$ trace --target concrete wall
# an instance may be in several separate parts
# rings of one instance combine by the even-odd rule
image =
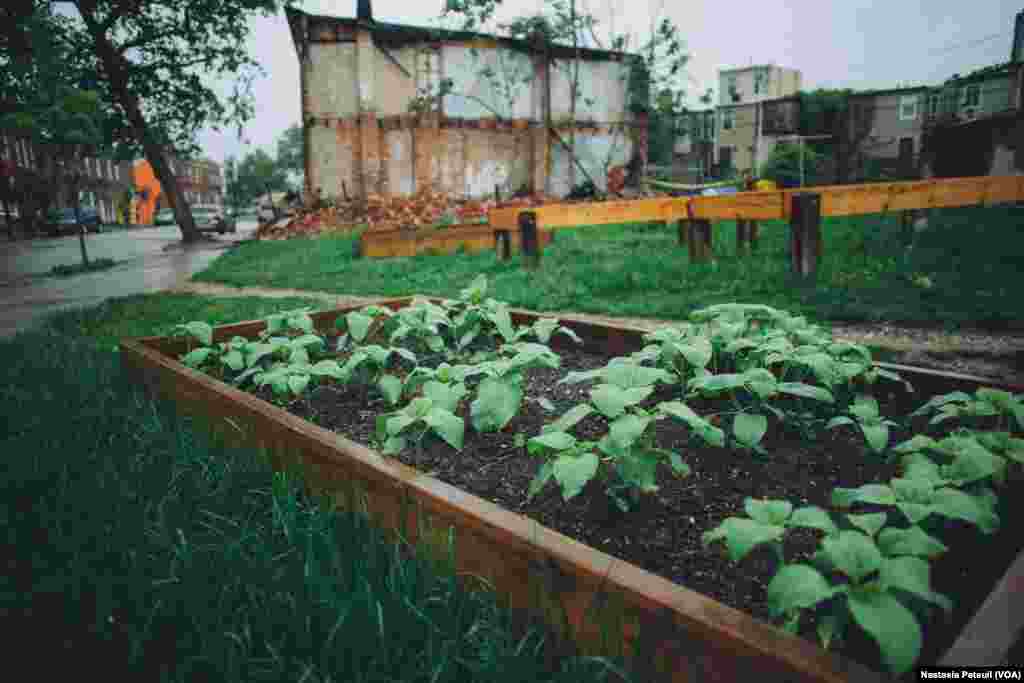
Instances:
[[[628,134],[608,131],[599,132],[579,131],[576,135],[576,155],[580,163],[594,181],[599,190],[603,191],[607,190],[607,170],[614,166],[625,165],[633,155],[634,145]],[[563,196],[571,191],[570,158],[565,148],[556,143],[553,147],[553,165],[551,183],[551,193],[557,196]],[[574,173],[576,184],[584,183],[587,179],[577,168]],[[568,142],[567,131],[559,131],[563,138]]]
[[[416,55],[419,50],[415,47],[387,48],[377,47],[375,51],[375,87],[376,111],[383,116],[392,116],[407,113],[410,101],[416,96]],[[396,60],[405,70],[396,65]]]
[[[721,147],[732,147],[732,164],[735,169],[742,171],[753,167],[753,148],[755,144],[756,105],[750,104],[746,105],[719,108],[718,135],[715,152],[715,163],[721,163]],[[733,115],[733,126],[731,130],[725,128],[724,123],[726,111],[731,111]]]
[[[579,65],[579,96],[576,107],[576,119],[590,119],[600,123],[622,122],[626,116],[626,95],[628,83],[629,68],[627,64],[608,60],[610,61],[581,61]],[[557,120],[569,117],[571,104],[572,60],[553,60],[551,69],[552,85],[552,119]],[[588,98],[593,103],[587,104]]]
[[[488,106],[504,118],[534,118],[539,116],[540,102],[534,91],[539,89],[540,80],[534,77],[534,64],[529,55],[497,46],[479,45],[475,47],[448,44],[443,47],[441,59],[443,72],[442,78],[452,78],[454,94],[445,97],[443,103],[444,113],[451,117],[470,118],[494,117]],[[489,67],[496,75],[492,78],[483,77],[480,72]],[[507,91],[506,84],[511,84]]]
[[[737,70],[721,71],[719,77],[719,106],[750,103],[768,99],[782,98],[795,94],[800,90],[802,78],[799,70],[773,66],[760,66]],[[765,74],[761,90],[755,95],[755,75],[758,71]],[[734,101],[730,92],[729,84],[732,78],[735,79],[737,92],[741,95],[739,102]]]
[[[354,43],[309,43],[309,61],[304,65],[306,82],[311,96],[308,103],[309,111],[304,113],[309,116],[320,117],[342,117],[353,116],[357,114],[358,92],[356,80],[357,67],[356,60],[356,47]]]

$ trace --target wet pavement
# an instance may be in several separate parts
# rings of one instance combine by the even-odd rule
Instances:
[[[255,222],[238,222],[238,233],[219,236],[186,249],[182,247],[180,232],[175,226],[106,232],[86,237],[89,259],[111,258],[119,263],[113,268],[64,278],[47,276],[53,266],[79,264],[81,260],[78,236],[71,236],[0,243],[0,338],[30,328],[50,313],[71,308],[96,305],[105,299],[180,287],[195,273],[203,269],[227,249],[253,236],[257,226]]]

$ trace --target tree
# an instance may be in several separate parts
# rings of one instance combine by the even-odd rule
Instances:
[[[575,136],[578,103],[593,104],[583,97],[580,86],[580,48],[584,46],[624,53],[636,46],[636,52],[625,77],[629,109],[635,114],[651,112],[655,106],[654,93],[668,92],[674,105],[674,114],[682,113],[683,87],[682,78],[688,58],[684,51],[678,28],[667,18],[659,18],[661,11],[655,13],[646,40],[640,42],[635,35],[608,31],[603,39],[599,34],[600,22],[585,7],[581,10],[576,0],[546,0],[544,10],[538,14],[523,15],[507,23],[493,25],[493,18],[502,0],[448,0],[441,18],[456,22],[461,30],[478,31],[489,28],[492,33],[533,43],[535,49],[545,52],[570,50],[574,58],[555,63],[567,73],[570,86],[569,144],[565,144],[554,130],[555,138],[566,147],[573,162],[570,166],[570,179],[577,168],[587,174],[575,155]],[[521,73],[486,68],[479,73],[490,83],[492,91],[512,93],[519,87]],[[604,162],[606,174],[616,149],[613,144]],[[442,94],[467,94],[455,92],[450,82],[442,85]],[[624,134],[624,129],[619,125],[617,135]]]
[[[277,192],[289,190],[288,178],[285,169],[266,152],[261,149],[256,149],[245,156],[236,164],[232,158],[228,190],[229,196],[242,205],[251,203],[268,191]]]
[[[780,143],[773,149],[771,154],[762,167],[761,177],[774,181],[783,187],[796,187],[800,185],[801,151],[799,143]],[[831,167],[830,158],[805,142],[803,152],[803,178],[805,186],[823,185],[829,183],[831,179],[828,172]]]
[[[305,159],[303,130],[301,125],[293,124],[282,133],[277,142],[277,165],[286,172],[303,177],[305,173]]]
[[[186,154],[195,150],[195,133],[203,127],[241,126],[254,115],[252,79],[261,70],[245,49],[250,16],[274,14],[286,0],[91,0],[54,1],[48,4],[72,5],[77,15],[66,20],[67,28],[60,36],[69,50],[86,58],[97,76],[97,90],[118,116],[109,130],[129,138],[151,164],[172,209],[186,243],[201,237],[166,157],[171,151]],[[218,94],[211,82],[226,76],[234,77],[234,91],[226,98]]]

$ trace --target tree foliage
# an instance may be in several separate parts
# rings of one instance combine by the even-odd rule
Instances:
[[[200,236],[166,158],[171,152],[184,157],[196,151],[195,136],[200,129],[242,125],[254,115],[252,81],[262,70],[246,49],[251,16],[273,14],[288,0],[73,0],[69,2],[18,0],[19,12],[26,3],[48,7],[61,6],[61,15],[50,14],[49,22],[64,51],[75,59],[66,69],[92,80],[87,89],[96,90],[112,116],[104,128],[109,138],[130,141],[135,152],[141,152],[153,167],[187,242]],[[234,87],[226,97],[217,91],[216,80],[230,77]]]
[[[274,192],[286,191],[290,189],[286,167],[260,148],[248,153],[237,162],[229,158],[227,176],[227,191],[230,200],[237,206],[248,205],[269,191]]]

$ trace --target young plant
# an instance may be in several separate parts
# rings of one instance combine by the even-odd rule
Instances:
[[[389,336],[396,326],[392,320],[393,312],[385,307],[371,305],[363,308],[358,311],[351,311],[335,320],[335,328],[345,333],[338,341],[339,350],[352,346],[361,344],[372,338],[376,337],[378,333],[384,336]]]
[[[341,368],[335,360],[325,360],[314,364],[301,361],[286,363],[275,363],[268,369],[264,369],[258,366],[254,367],[253,382],[257,387],[270,386],[276,398],[282,400],[290,397],[297,397],[303,394],[314,377],[328,377],[341,380],[343,376]]]
[[[463,419],[446,409],[441,403],[424,396],[413,400],[405,407],[397,411],[378,416],[376,423],[376,434],[378,441],[382,442],[381,452],[386,455],[396,454],[407,446],[411,434],[413,435],[418,446],[427,433],[433,433],[457,451],[462,450],[465,425]]]
[[[878,454],[883,453],[888,446],[889,436],[889,428],[897,426],[895,422],[881,417],[877,400],[870,396],[859,395],[848,409],[847,414],[835,417],[827,423],[826,428],[831,429],[845,425],[853,425],[859,428],[871,449]]]
[[[444,308],[427,301],[422,301],[410,306],[402,308],[393,316],[394,328],[389,337],[390,343],[394,344],[409,338],[414,343],[419,343],[435,354],[443,354],[446,350],[445,336],[450,336],[450,330],[453,324]]]
[[[268,315],[264,320],[266,324],[265,330],[261,334],[266,337],[290,333],[305,334],[312,334],[314,330],[314,322],[309,314],[310,309],[305,308]]]
[[[398,376],[388,372],[388,365],[391,358],[397,356],[415,364],[417,359],[414,353],[401,347],[386,348],[376,345],[367,345],[356,348],[349,356],[340,370],[340,380],[346,382],[352,381],[357,374],[362,377],[364,383],[375,385],[381,392],[391,405],[397,405],[403,392],[403,380]]]
[[[973,397],[963,392],[958,391],[932,398],[918,409],[911,413],[911,417],[934,414],[928,424],[935,425],[953,419],[961,420],[973,425],[983,426],[987,418],[995,418],[997,431],[1007,431],[1012,428],[1024,432],[1024,395],[1014,395],[1005,391],[988,388],[979,388]]]
[[[499,431],[505,428],[520,409],[523,396],[523,372],[534,367],[558,368],[561,359],[545,345],[526,342],[502,345],[500,359],[479,364],[475,367],[484,376],[476,390],[476,397],[470,406],[471,421],[478,432]]]
[[[878,643],[884,662],[891,672],[903,673],[917,660],[921,645],[921,630],[916,612],[929,605],[951,610],[951,601],[931,590],[929,561],[947,551],[944,545],[915,526],[907,528],[886,527],[886,514],[845,515],[842,521],[850,528],[840,528],[827,511],[810,505],[794,510],[790,502],[775,500],[759,501],[747,498],[744,508],[749,518],[731,517],[703,536],[705,544],[723,540],[733,562],[740,562],[757,546],[768,545],[773,549],[779,565],[768,587],[769,608],[773,616],[781,620],[783,627],[794,633],[799,631],[802,612],[817,611],[817,634],[825,648],[842,639],[849,625],[854,622]],[[825,533],[811,564],[786,564],[783,552],[784,534],[796,527],[814,528]]]

